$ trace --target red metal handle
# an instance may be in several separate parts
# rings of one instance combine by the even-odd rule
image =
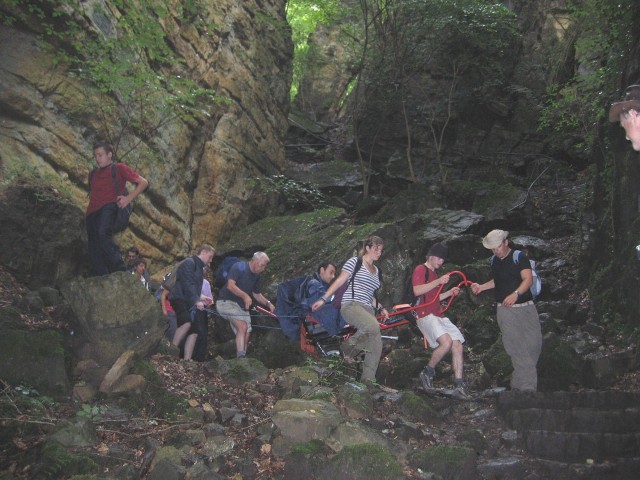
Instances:
[[[403,308],[394,311],[389,314],[389,316],[401,315],[408,312],[411,312],[424,307],[432,304],[438,301],[440,295],[446,284],[442,284],[438,289],[435,296],[431,301],[411,307]],[[469,281],[464,273],[460,271],[452,271],[447,273],[449,276],[454,275],[458,275],[463,278],[455,287],[461,287],[470,285],[474,282]],[[441,311],[442,314],[449,309],[455,297],[456,296],[452,295],[446,305]],[[384,316],[377,316],[378,320]]]

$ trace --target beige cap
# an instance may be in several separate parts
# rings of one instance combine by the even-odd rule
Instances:
[[[490,232],[483,238],[482,243],[485,248],[489,249],[493,249],[499,247],[509,235],[509,232],[507,231],[497,229]]]

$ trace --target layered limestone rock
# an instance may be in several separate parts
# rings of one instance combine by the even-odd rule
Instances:
[[[19,9],[8,13],[17,20],[10,24],[0,23],[0,134],[0,158],[4,183],[13,183],[24,180],[51,185],[83,210],[87,203],[87,177],[94,164],[91,149],[93,142],[123,131],[119,153],[135,147],[137,153],[124,159],[151,182],[149,190],[136,200],[131,227],[119,239],[123,247],[135,243],[156,265],[163,266],[202,241],[216,243],[237,226],[242,226],[268,210],[270,202],[256,187],[255,177],[280,171],[284,161],[283,140],[286,131],[291,73],[292,46],[285,18],[285,0],[235,2],[230,0],[203,2],[197,14],[207,28],[198,28],[178,17],[179,3],[172,0],[165,15],[156,19],[166,33],[168,42],[183,64],[183,71],[201,86],[212,89],[226,101],[201,106],[202,114],[197,120],[168,122],[148,137],[132,127],[127,129],[124,108],[117,98],[101,96],[93,85],[82,82],[64,62],[54,61],[53,52],[42,46],[43,31],[37,31],[40,24]],[[108,2],[87,2],[80,23],[88,35],[115,36],[119,11]],[[87,112],[86,101],[107,107],[113,112],[104,123],[98,111]]]

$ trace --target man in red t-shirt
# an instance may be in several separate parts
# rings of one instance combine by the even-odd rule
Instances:
[[[433,389],[433,382],[436,373],[435,367],[447,353],[451,352],[454,375],[454,394],[462,399],[467,397],[463,377],[463,344],[465,340],[459,329],[446,317],[442,317],[440,302],[445,299],[459,294],[460,289],[455,287],[438,295],[441,285],[446,285],[450,278],[448,274],[439,277],[436,272],[444,263],[448,254],[448,248],[440,243],[436,243],[428,250],[426,262],[417,266],[413,271],[412,282],[414,295],[419,298],[418,305],[423,305],[416,310],[418,317],[417,324],[430,346],[434,349],[430,361],[419,376],[425,390]]]
[[[104,275],[116,271],[126,271],[126,265],[123,260],[119,249],[113,240],[113,229],[118,208],[124,208],[148,187],[148,181],[122,162],[116,164],[116,178],[120,189],[124,190],[124,186],[127,181],[136,184],[136,188],[130,193],[123,195],[116,192],[112,175],[113,153],[113,146],[106,142],[100,142],[95,145],[93,150],[95,159],[98,166],[89,176],[90,199],[86,212],[86,222],[90,268],[92,275]]]

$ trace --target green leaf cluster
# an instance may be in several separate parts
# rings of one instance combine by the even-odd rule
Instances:
[[[292,32],[292,40],[294,45],[293,78],[291,89],[291,99],[294,99],[298,91],[299,84],[305,73],[313,63],[314,52],[309,43],[309,36],[315,32],[319,24],[329,25],[341,18],[344,8],[339,0],[288,0],[286,8],[286,16]]]
[[[413,152],[427,149],[433,152],[443,182],[448,175],[441,162],[441,155],[446,145],[447,131],[456,119],[470,108],[481,109],[483,99],[492,98],[507,86],[520,46],[520,39],[514,14],[502,5],[483,0],[387,0],[362,2],[365,19],[367,45],[363,45],[362,62],[358,69],[359,74],[352,98],[357,131],[362,132],[360,143],[367,150],[374,151],[379,132],[398,137],[407,136],[406,155],[411,176],[414,180]],[[427,171],[427,163],[430,159],[425,156],[423,160],[423,171]],[[380,125],[380,119],[385,119],[388,124]]]
[[[569,76],[560,74],[546,92],[546,100],[539,124],[540,130],[548,134],[551,144],[561,148],[566,147],[568,139],[572,139],[574,153],[587,156],[596,143],[598,124],[607,113],[609,102],[614,97],[632,41],[633,23],[633,9],[637,8],[635,0],[570,0],[564,39],[549,54],[558,64],[565,56],[565,62],[570,62],[573,70]]]

